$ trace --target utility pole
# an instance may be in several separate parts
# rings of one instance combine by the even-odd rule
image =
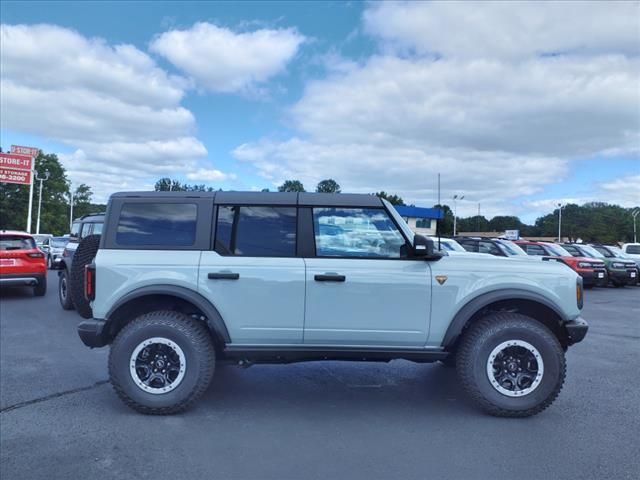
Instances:
[[[479,201],[478,203],[478,207],[477,222],[477,226],[476,231],[479,232],[480,230],[479,225],[480,227],[480,225],[481,205]]]
[[[558,203],[557,205],[559,208],[559,215],[558,234],[558,243],[560,243],[562,242],[561,235],[562,215],[562,210],[563,206],[562,203]]]
[[[70,217],[69,230],[71,233],[73,222],[73,207],[74,199],[72,187],[72,184],[70,184],[69,192],[70,196]]]
[[[38,212],[37,217],[36,234],[40,234],[40,226],[41,210],[42,196],[43,182],[49,179],[50,173],[47,169],[45,171],[44,177],[39,177],[38,172],[35,172],[35,180],[40,181],[39,189],[39,193]]]
[[[31,233],[32,223],[33,196],[34,184],[35,161],[35,157],[32,157],[31,163],[32,161],[31,169],[29,193],[28,207],[27,230],[26,228],[27,233]]]
[[[633,223],[634,243],[637,243],[636,226],[636,218],[640,213],[640,209],[635,209],[632,213]]]
[[[457,231],[457,202],[458,198],[460,200],[464,199],[464,195],[458,196],[456,193],[453,197],[454,205],[454,220],[453,231],[453,235],[455,238]]]

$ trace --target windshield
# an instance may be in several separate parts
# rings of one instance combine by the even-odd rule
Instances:
[[[509,255],[514,256],[520,256],[522,255],[527,256],[527,253],[520,247],[516,244],[508,240],[497,240],[498,243],[503,246]]]
[[[559,256],[563,256],[570,257],[572,256],[567,250],[560,246],[561,245],[547,243],[545,245],[554,255]]]
[[[619,258],[628,259],[632,257],[627,256],[620,248],[616,247],[608,247],[610,251],[615,257]]]
[[[601,246],[594,246],[593,248],[603,255],[604,257],[611,258],[616,256],[611,252],[610,253],[609,249]]]
[[[64,248],[67,244],[69,242],[69,238],[63,237],[56,237],[58,238],[53,238],[50,243],[52,248]]]
[[[596,258],[605,258],[602,254],[592,247],[587,245],[584,245],[580,246],[581,251],[588,255],[589,257]]]

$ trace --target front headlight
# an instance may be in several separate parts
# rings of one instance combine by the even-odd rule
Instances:
[[[622,269],[626,267],[625,266],[623,263],[618,262],[614,262],[613,264],[612,262],[612,268],[618,269]]]
[[[578,268],[591,268],[592,266],[593,265],[588,262],[578,262]]]

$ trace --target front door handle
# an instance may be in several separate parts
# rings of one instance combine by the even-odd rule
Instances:
[[[212,272],[208,273],[208,279],[234,280],[238,280],[240,276],[239,273],[223,272]]]
[[[346,278],[346,276],[337,274],[318,274],[314,276],[315,281],[326,282],[345,282]]]

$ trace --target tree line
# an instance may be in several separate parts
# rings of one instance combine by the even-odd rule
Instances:
[[[635,208],[626,208],[601,202],[591,202],[583,205],[569,204],[562,208],[562,236],[574,240],[581,239],[586,242],[597,242],[610,243],[633,240],[633,223],[631,213]],[[55,154],[45,154],[41,152],[35,160],[35,169],[42,175],[49,170],[50,177],[43,185],[41,224],[40,232],[61,235],[69,232],[70,198],[70,183],[66,175],[66,171]],[[496,216],[490,219],[483,216],[457,217],[457,232],[500,232],[517,229],[522,236],[539,236],[556,237],[558,232],[558,208],[554,211],[537,219],[533,225],[524,224],[517,216]],[[0,229],[15,230],[24,230],[27,216],[29,185],[0,183]],[[93,203],[91,187],[85,184],[81,184],[74,188],[73,197],[75,218],[88,213],[105,211],[105,205]],[[153,188],[157,191],[212,191],[221,190],[204,184],[188,184],[166,177],[158,180]],[[453,213],[449,205],[435,205],[444,212],[438,226],[439,233],[444,236],[453,235]],[[341,193],[341,186],[333,179],[324,179],[317,184],[314,191],[321,193]],[[301,180],[285,180],[276,190],[280,192],[307,192]],[[381,191],[371,193],[387,200],[394,205],[406,205],[402,198],[396,194]],[[32,232],[35,232],[37,212],[38,190],[37,181],[34,190],[32,221]],[[261,191],[270,191],[266,188]]]
[[[44,176],[47,170],[50,178],[43,182],[40,227],[40,232],[56,235],[63,235],[69,233],[70,219],[70,199],[71,183],[67,177],[65,169],[55,154],[45,154],[41,152],[35,159],[35,169],[40,176]],[[27,221],[30,185],[25,185],[6,183],[0,183],[0,230],[25,230]],[[80,184],[73,188],[73,216],[76,218],[92,212],[101,212],[105,211],[105,205],[93,204],[91,187],[85,184]],[[37,220],[39,192],[39,182],[34,179],[34,188],[31,233],[35,233]]]

